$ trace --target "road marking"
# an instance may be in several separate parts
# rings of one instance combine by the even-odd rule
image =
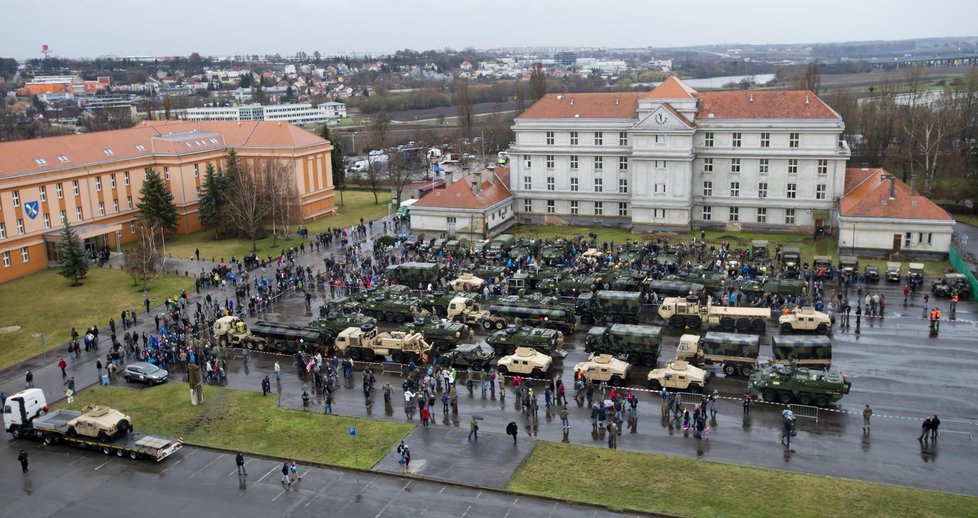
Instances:
[[[477,494],[475,498],[478,499],[481,495],[484,492],[480,489]]]
[[[556,510],[558,505],[559,504],[555,502],[549,514],[548,513],[548,518],[551,518]]]
[[[259,479],[256,483],[261,483],[262,479],[263,480],[269,475],[277,469],[276,465],[275,467],[274,465],[268,472]]]
[[[461,516],[461,518],[464,518],[468,513],[471,509],[472,507],[473,506],[469,505],[466,510]]]
[[[194,477],[212,464],[216,461],[223,457],[226,454],[220,454],[220,455],[213,459],[191,475],[189,478],[193,478]]]
[[[507,511],[503,518],[508,518],[512,510],[517,504],[518,503],[520,498],[518,496],[514,501],[510,508]]]
[[[168,466],[168,467],[161,471],[161,474],[165,473],[169,470],[177,465],[185,459],[183,458],[177,460]]]
[[[443,486],[439,492],[439,494],[442,494],[445,490],[447,487],[448,486]]]
[[[288,490],[288,488],[284,489],[282,489],[280,493],[275,496],[271,501],[274,502]]]
[[[412,482],[413,481],[409,481],[402,487],[402,491],[405,491],[407,488]]]
[[[112,462],[112,459],[109,460],[94,468],[95,472],[96,471],[100,469],[111,462]]]
[[[387,509],[393,502],[393,500],[389,500],[387,504],[381,510],[381,511],[376,514],[374,518],[379,518]]]

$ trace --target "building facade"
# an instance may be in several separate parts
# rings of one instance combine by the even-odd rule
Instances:
[[[71,222],[89,249],[113,248],[137,238],[139,195],[146,169],[151,167],[161,175],[173,194],[178,214],[179,233],[186,233],[201,229],[198,210],[201,183],[208,164],[221,169],[228,150],[234,149],[245,167],[273,158],[282,161],[294,171],[302,221],[335,213],[329,142],[295,126],[278,122],[218,122],[147,121],[129,129],[0,143],[0,283],[46,268],[58,259],[57,241],[65,222]]]
[[[493,170],[485,170],[480,173],[466,175],[444,188],[437,188],[427,193],[410,207],[410,221],[412,232],[430,235],[444,235],[454,238],[475,241],[489,238],[511,227],[515,222],[514,199],[509,187],[509,168],[497,168]]]
[[[841,117],[811,91],[765,91],[697,92],[673,76],[649,92],[547,94],[517,118],[513,127],[517,143],[511,151],[512,185],[519,223],[622,226],[641,231],[719,227],[782,230],[810,230],[816,227],[831,227],[836,220],[837,204],[844,191],[846,161],[851,153],[841,137],[844,127]]]
[[[327,123],[346,116],[345,104],[331,102],[315,107],[307,103],[275,105],[266,105],[252,104],[229,107],[213,107],[187,108],[181,118],[192,121],[218,120],[229,121],[280,121],[299,125]]]

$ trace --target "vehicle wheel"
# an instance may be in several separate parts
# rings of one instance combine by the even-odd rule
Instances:
[[[734,319],[727,317],[722,319],[721,319],[720,323],[721,329],[725,331],[730,332],[734,331],[736,326]]]
[[[752,320],[751,327],[754,332],[763,333],[766,329],[766,321],[762,319]]]
[[[745,377],[749,377],[752,373],[754,369],[753,366],[748,365],[744,365],[740,367],[739,371],[741,376]]]
[[[810,395],[805,393],[799,394],[797,402],[801,405],[810,405],[812,401],[812,399]]]
[[[77,433],[74,427],[69,427],[66,431],[66,435],[69,437],[73,438],[77,436]]]
[[[628,361],[631,365],[635,365],[636,366],[640,364],[641,364],[642,360],[641,356],[637,353],[630,353],[628,356]]]
[[[544,377],[544,373],[539,369],[538,368],[534,368],[531,372],[531,373],[530,377],[539,379]]]
[[[780,327],[782,333],[790,333],[792,330],[792,326],[788,323],[782,323]]]
[[[56,440],[55,441],[55,436],[49,433],[45,433],[43,436],[43,440],[44,444],[48,445],[52,445],[55,444]]]
[[[265,342],[261,341],[257,342],[257,347],[258,351],[264,351],[266,346]]]
[[[12,426],[9,431],[13,438],[16,439],[20,438],[22,435],[21,428],[18,426]]]
[[[591,325],[594,321],[591,315],[587,314],[582,314],[581,317],[581,323],[587,325]]]
[[[793,398],[792,393],[785,391],[781,391],[778,395],[778,399],[780,403],[786,404],[790,404]]]
[[[815,399],[815,405],[819,407],[824,407],[828,406],[829,403],[827,398],[823,396],[820,396]]]
[[[375,354],[373,350],[371,349],[364,349],[362,352],[361,357],[363,361],[365,361],[369,362],[374,360],[375,358]]]
[[[701,393],[703,391],[703,387],[697,384],[690,384],[687,389],[689,392],[696,393]]]
[[[751,328],[751,321],[746,318],[742,318],[737,320],[735,326],[738,332],[748,332]]]
[[[498,370],[501,374],[505,375],[509,375],[509,371],[507,367],[504,365],[500,365],[499,367],[498,365]]]
[[[116,455],[121,458],[122,457],[124,456],[124,451],[120,449],[115,451]]]
[[[405,363],[404,353],[402,351],[396,350],[391,353],[391,357],[393,362],[400,363]]]
[[[478,371],[482,370],[483,366],[482,361],[480,360],[476,360],[472,362],[470,366],[474,371]]]
[[[108,446],[103,446],[101,450],[103,454],[108,455],[110,455],[112,451]]]
[[[381,320],[391,322],[393,322],[393,319],[394,315],[390,313],[381,313]]]
[[[566,324],[560,326],[560,330],[562,334],[567,335],[572,334],[572,330],[570,326]]]
[[[402,314],[395,314],[394,317],[396,322],[398,323],[402,323],[406,321],[405,316]]]
[[[128,375],[124,377],[124,378],[127,383],[132,383],[132,378]]]
[[[493,328],[493,324],[492,322],[488,320],[484,320],[482,323],[483,328],[488,331],[492,329]]]
[[[774,402],[777,397],[777,393],[770,389],[764,389],[761,394],[763,400],[767,402]]]
[[[613,375],[609,380],[609,384],[612,386],[616,386],[616,387],[621,385],[623,381],[621,377],[617,375]]]
[[[130,459],[135,460],[139,457],[138,456],[136,452],[132,451],[129,454]]]
[[[654,379],[650,381],[650,388],[653,390],[661,390],[662,386],[658,379]]]
[[[651,355],[644,355],[642,358],[642,365],[648,368],[654,368],[656,365],[656,358]]]
[[[673,315],[669,320],[670,325],[675,328],[681,328],[685,327],[685,319],[680,315]]]
[[[828,326],[826,324],[822,323],[817,326],[815,330],[817,334],[822,335],[823,335],[827,334],[828,330]]]
[[[451,364],[451,359],[447,356],[442,356],[441,359],[441,365],[444,367],[449,367]]]
[[[131,430],[131,425],[128,420],[123,419],[117,423],[117,427],[120,433],[125,434],[129,433]]]
[[[254,343],[251,341],[245,341],[243,344],[245,348],[250,350],[254,349]]]
[[[103,431],[100,431],[97,436],[98,441],[106,442],[110,439],[107,433]]]
[[[505,325],[505,322],[501,320],[496,320],[494,326],[496,330],[500,330],[504,329]]]
[[[348,350],[347,355],[351,360],[360,360],[361,358],[361,352],[359,348],[353,347]]]
[[[507,347],[506,345],[506,350],[505,355],[511,355],[515,354],[517,346],[513,345],[508,345]]]
[[[736,375],[737,374],[737,370],[736,365],[732,364],[725,364],[723,368],[723,371],[726,376],[731,377]]]
[[[690,328],[697,329],[702,325],[702,321],[700,317],[695,315],[688,317],[686,323]]]

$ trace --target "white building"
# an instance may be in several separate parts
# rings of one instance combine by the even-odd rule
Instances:
[[[426,194],[410,207],[410,219],[412,232],[439,235],[443,233],[448,236],[473,240],[485,239],[504,231],[515,223],[514,199],[509,187],[509,168],[497,168],[493,170],[485,170],[478,174],[470,174],[442,189],[436,189]]]
[[[218,107],[188,108],[183,115],[185,119],[194,121],[205,120],[262,121],[282,121],[297,125],[310,124],[319,124],[334,121],[345,116],[346,112],[344,103],[330,102],[314,107],[309,103],[274,105],[264,105],[252,104],[229,107]]]
[[[813,93],[806,91],[740,91],[699,93],[673,76],[650,92],[548,94],[518,117],[513,127],[517,144],[510,150],[513,188],[520,223],[606,225],[630,227],[638,231],[716,227],[809,230],[817,226],[832,227],[837,202],[844,192],[845,164],[851,152],[840,138],[844,127],[841,117]]]

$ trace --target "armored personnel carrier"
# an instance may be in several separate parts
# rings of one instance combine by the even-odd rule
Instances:
[[[411,321],[422,313],[419,299],[414,297],[395,295],[388,291],[386,292],[378,292],[368,297],[361,302],[361,311],[367,315],[382,321],[401,323]]]
[[[471,328],[467,325],[449,320],[440,320],[423,317],[403,325],[401,330],[411,333],[421,333],[425,340],[436,350],[445,351],[469,341],[473,335]]]
[[[420,333],[409,333],[401,331],[383,332],[378,332],[376,326],[370,324],[359,327],[351,327],[341,332],[336,338],[335,346],[338,351],[346,353],[348,357],[354,360],[373,361],[389,357],[395,362],[404,363],[417,362],[423,354],[427,353],[431,348]]]
[[[385,270],[385,277],[400,284],[416,287],[419,282],[424,284],[437,282],[440,278],[443,272],[443,268],[436,263],[408,262],[389,266]]]
[[[464,344],[444,353],[441,358],[441,364],[446,367],[451,366],[457,366],[466,367],[476,370],[481,370],[489,367],[491,362],[495,356],[492,347],[485,343],[481,343]]]
[[[544,328],[530,327],[518,325],[511,325],[504,329],[494,332],[485,339],[498,356],[513,354],[520,347],[529,347],[549,355],[559,355],[564,342],[564,336],[560,331]]]
[[[643,365],[647,367],[655,367],[659,355],[661,339],[661,328],[657,326],[624,324],[615,324],[609,327],[592,327],[588,332],[585,338],[585,351],[602,354],[610,354],[616,357],[627,360],[631,365]]]
[[[760,394],[764,401],[779,402],[785,404],[796,402],[803,405],[812,405],[824,407],[843,398],[850,390],[851,384],[846,375],[838,372],[800,367],[793,368],[782,365],[773,365],[756,371],[750,376],[748,388]]]

